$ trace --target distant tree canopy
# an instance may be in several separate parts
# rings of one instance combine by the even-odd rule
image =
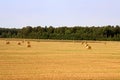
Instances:
[[[96,26],[88,27],[83,27],[79,26],[71,27],[61,27],[55,28],[52,26],[46,27],[48,26],[43,27],[39,26],[35,27],[29,26],[23,27],[22,29],[18,29],[12,28],[11,29],[7,28],[0,28],[0,38],[21,38],[36,39],[57,39],[62,40],[60,39],[65,40],[114,40],[119,41],[120,39],[120,26],[116,25],[118,26],[114,26],[108,25],[109,26],[95,27]]]

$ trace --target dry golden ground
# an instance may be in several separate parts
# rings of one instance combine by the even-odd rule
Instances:
[[[120,42],[106,42],[106,44],[103,43],[105,42],[88,42],[88,43],[92,48],[91,50],[87,50],[84,45],[81,44],[81,42],[55,42],[44,41],[38,42],[34,41],[30,41],[32,47],[28,48],[27,45],[27,41],[23,43],[20,44],[22,45],[17,45],[18,40],[17,39],[15,40],[11,40],[9,45],[6,45],[6,41],[4,40],[0,40],[0,80],[120,80]]]

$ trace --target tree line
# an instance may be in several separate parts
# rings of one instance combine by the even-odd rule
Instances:
[[[52,26],[46,27],[48,26],[43,27],[39,26],[35,27],[29,26],[23,27],[22,29],[10,28],[0,28],[0,38],[20,38],[35,39],[51,39],[66,40],[110,40],[119,41],[120,39],[120,26],[118,25],[114,26],[108,25],[109,26],[94,27],[96,26],[88,27],[77,26],[73,27],[58,27],[56,28]]]

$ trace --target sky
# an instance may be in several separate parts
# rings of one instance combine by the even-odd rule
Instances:
[[[13,28],[21,28],[26,26],[30,26],[34,27],[39,26],[52,26],[56,27],[65,26],[71,27],[76,26],[96,26],[115,25],[120,25],[120,4],[119,6],[120,0],[0,0],[0,27]]]

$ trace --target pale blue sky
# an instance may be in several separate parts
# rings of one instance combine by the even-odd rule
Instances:
[[[112,25],[120,25],[120,0],[0,0],[0,27],[12,27],[20,28],[26,26],[79,26],[93,26]]]

